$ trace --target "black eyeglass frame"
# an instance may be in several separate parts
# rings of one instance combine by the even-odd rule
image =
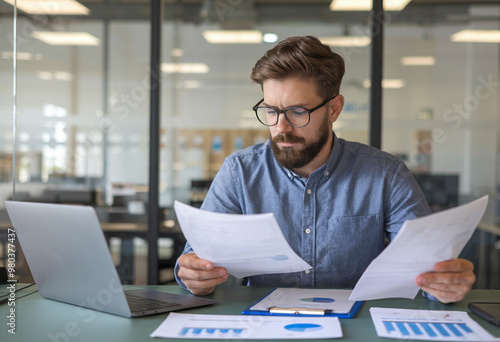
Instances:
[[[304,127],[308,125],[310,121],[310,117],[311,113],[319,109],[324,106],[330,101],[334,99],[338,95],[334,95],[321,103],[321,104],[311,109],[306,108],[298,106],[294,106],[288,107],[282,110],[275,107],[269,106],[259,106],[264,100],[264,98],[259,101],[252,109],[253,109],[259,122],[268,127],[276,126],[279,121],[279,116],[282,112],[287,122],[292,126],[296,128],[300,128]],[[293,108],[299,108],[305,110],[308,114],[308,119],[306,124],[299,126],[292,124],[288,118],[286,114],[287,111]],[[270,108],[274,109],[277,113],[276,123],[271,125],[263,122],[259,117],[258,112],[257,112],[259,108]]]

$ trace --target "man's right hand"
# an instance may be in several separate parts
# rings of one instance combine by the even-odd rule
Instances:
[[[229,275],[226,269],[221,267],[215,267],[210,261],[198,258],[198,256],[194,253],[188,253],[179,257],[178,262],[179,267],[178,276],[191,292],[196,295],[205,295],[210,294],[214,290],[216,286],[226,281]]]

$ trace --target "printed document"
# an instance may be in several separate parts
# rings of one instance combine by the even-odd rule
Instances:
[[[350,301],[349,296],[352,290],[330,289],[293,288],[278,288],[251,307],[250,310],[257,311],[268,311],[271,307],[290,308],[304,308],[326,310],[336,313],[349,313],[355,303],[354,301]]]
[[[393,338],[401,340],[458,341],[500,341],[500,339],[493,336],[472,319],[468,316],[467,312],[459,311],[414,310],[408,309],[384,308],[371,307],[370,310],[371,317],[379,337]]]
[[[470,203],[405,222],[396,237],[380,255],[372,261],[359,280],[350,296],[350,300],[369,300],[385,298],[405,298],[414,299],[419,290],[416,284],[416,278],[419,274],[433,270],[434,265],[438,262],[457,258],[459,254],[472,235],[484,213],[488,202],[488,195]]]
[[[270,316],[213,315],[170,313],[163,323],[150,335],[151,337],[174,338],[225,339],[229,340],[246,339],[316,339],[339,338],[343,336],[339,319],[335,317],[294,317]]]
[[[238,278],[262,274],[300,272],[312,267],[298,256],[291,248],[287,242],[273,214],[242,215],[214,213],[194,208],[176,201],[174,206],[183,234],[192,247],[198,257],[211,261],[216,267],[225,267],[229,273]]]

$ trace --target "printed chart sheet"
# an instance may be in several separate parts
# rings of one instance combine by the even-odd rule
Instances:
[[[273,214],[240,215],[215,213],[194,208],[176,201],[174,207],[183,233],[198,257],[211,261],[216,267],[225,267],[229,273],[238,278],[262,274],[300,272],[312,267],[298,256],[291,248],[285,238]]]
[[[417,275],[433,270],[434,265],[438,262],[457,258],[459,254],[472,235],[485,211],[488,201],[488,195],[470,203],[405,222],[393,241],[372,261],[359,280],[350,296],[350,300],[369,300],[385,298],[414,298],[419,290],[415,282]]]
[[[370,313],[377,332],[378,336],[406,340],[462,341],[500,341],[500,339],[493,336],[472,319],[470,318],[466,312],[460,311],[413,310],[409,309],[383,308],[371,307]]]
[[[339,338],[343,336],[339,319],[335,317],[312,317],[254,316],[232,315],[211,315],[170,313],[164,322],[152,333],[150,337],[176,338],[223,339],[313,339]]]

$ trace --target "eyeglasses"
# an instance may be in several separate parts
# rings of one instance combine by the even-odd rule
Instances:
[[[279,119],[279,114],[283,113],[287,122],[292,126],[298,128],[305,127],[310,121],[310,114],[320,108],[324,106],[331,100],[337,96],[332,96],[323,102],[319,105],[311,109],[296,106],[287,108],[283,110],[274,107],[266,106],[259,106],[265,99],[260,100],[253,108],[259,121],[266,126],[273,126],[277,124]]]

